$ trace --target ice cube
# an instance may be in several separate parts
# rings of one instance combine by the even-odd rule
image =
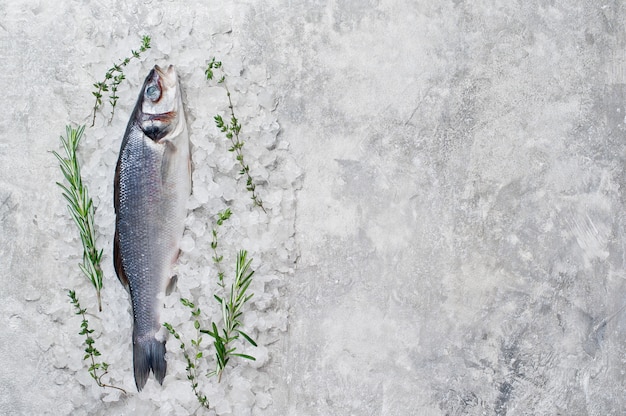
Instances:
[[[207,189],[205,186],[199,185],[198,186],[194,188],[194,196],[199,203],[201,204],[205,204],[207,203],[209,198],[209,194]]]
[[[192,251],[195,246],[195,242],[192,236],[189,233],[184,235],[180,243],[180,248],[182,251],[187,253]]]

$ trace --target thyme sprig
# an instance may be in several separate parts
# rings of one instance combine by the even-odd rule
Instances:
[[[225,210],[218,213],[218,217],[216,221],[216,226],[212,230],[212,236],[211,247],[213,251],[212,259],[217,268],[218,280],[218,284],[223,290],[225,289],[224,278],[224,272],[221,267],[221,263],[223,259],[223,255],[218,254],[217,247],[218,249],[218,230],[223,224],[226,221],[231,217],[232,213],[229,207]]]
[[[187,377],[191,384],[192,390],[198,401],[202,406],[208,409],[210,407],[209,402],[206,396],[200,392],[197,377],[198,361],[203,357],[203,353],[200,349],[200,345],[202,341],[202,337],[199,332],[200,326],[199,316],[201,312],[200,308],[195,306],[192,302],[183,298],[180,300],[182,304],[190,309],[194,322],[194,327],[196,330],[196,338],[191,340],[191,342],[193,349],[191,353],[188,352],[185,344],[180,335],[171,324],[167,323],[163,324],[170,334],[176,338],[179,342],[183,355],[187,362]]]
[[[127,66],[132,59],[139,59],[141,54],[149,49],[151,40],[150,36],[142,36],[142,43],[139,50],[131,50],[131,56],[123,59],[117,64],[115,64],[106,72],[104,81],[95,83],[92,85],[97,89],[91,93],[95,96],[95,103],[93,108],[92,127],[95,125],[96,112],[103,104],[102,98],[104,92],[110,92],[109,97],[109,102],[111,105],[111,121],[113,118],[116,104],[119,98],[117,94],[119,84],[125,79],[123,68]]]
[[[226,82],[226,76],[224,72],[222,62],[213,57],[209,63],[205,71],[205,76],[208,81],[212,81],[215,75],[215,71],[220,71],[221,75],[217,82],[218,85],[222,85],[226,91],[230,115],[230,119],[227,123],[219,114],[214,116],[214,120],[217,127],[231,143],[229,151],[235,153],[236,159],[240,166],[239,174],[246,177],[246,189],[250,192],[254,205],[259,207],[266,212],[261,199],[256,192],[256,185],[251,177],[249,166],[245,163],[243,151],[244,142],[240,136],[242,126],[235,114],[234,108],[231,97],[231,93]]]
[[[96,357],[100,357],[102,355],[95,346],[95,341],[91,334],[95,331],[89,328],[89,324],[86,315],[86,309],[81,308],[81,306],[74,290],[69,290],[68,293],[70,300],[75,309],[75,314],[81,316],[82,318],[80,335],[84,335],[86,347],[83,359],[87,360],[91,363],[88,368],[88,371],[91,376],[96,382],[98,386],[105,388],[111,388],[119,390],[125,394],[128,393],[123,389],[116,386],[104,383],[102,379],[108,372],[109,364],[103,361],[100,362],[96,361]]]

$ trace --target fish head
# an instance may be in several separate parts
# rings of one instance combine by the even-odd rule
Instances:
[[[148,137],[157,142],[172,135],[176,136],[180,130],[184,129],[185,123],[182,108],[182,101],[180,88],[177,75],[173,65],[169,65],[166,69],[162,69],[156,64],[145,80],[140,97],[140,110],[138,115],[141,128]]]

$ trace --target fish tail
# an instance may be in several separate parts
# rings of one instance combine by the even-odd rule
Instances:
[[[133,333],[133,352],[134,372],[135,380],[138,391],[142,390],[146,383],[151,370],[161,385],[166,373],[166,369],[167,365],[165,359],[165,342],[158,341],[153,334],[146,336],[138,336]]]

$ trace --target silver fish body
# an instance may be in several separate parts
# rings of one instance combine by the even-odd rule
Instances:
[[[172,65],[164,71],[156,65],[146,79],[127,127],[122,143],[116,169],[114,189],[114,200],[116,215],[116,228],[114,242],[114,262],[118,277],[130,293],[133,313],[133,357],[135,381],[139,391],[143,388],[151,370],[161,385],[166,373],[165,345],[160,318],[161,303],[159,299],[173,277],[172,268],[179,254],[179,243],[184,231],[184,223],[187,213],[186,205],[191,189],[189,140],[177,75]]]

